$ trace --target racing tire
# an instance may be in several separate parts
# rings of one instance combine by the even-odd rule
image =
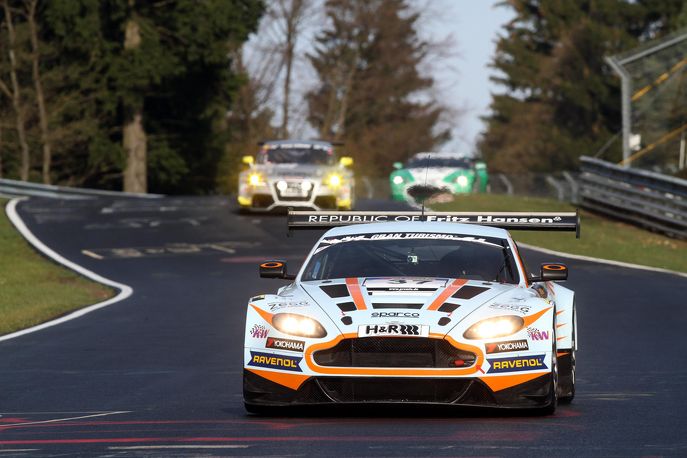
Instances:
[[[573,315],[573,319],[572,342],[570,354],[566,356],[565,364],[561,364],[559,379],[559,403],[564,404],[570,404],[574,398],[575,394],[576,349],[576,313],[574,310]]]
[[[559,391],[558,382],[559,377],[558,368],[558,360],[556,348],[556,335],[554,331],[553,335],[552,350],[552,356],[550,380],[550,386],[548,398],[548,403],[546,406],[539,409],[538,413],[542,415],[553,415],[556,410],[558,402],[558,389]],[[555,323],[554,328],[555,330]]]

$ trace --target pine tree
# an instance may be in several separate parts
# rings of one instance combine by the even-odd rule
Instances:
[[[621,0],[596,1],[540,0],[509,0],[508,5],[516,11],[516,17],[506,28],[506,35],[499,39],[495,58],[492,65],[498,72],[492,79],[507,90],[493,96],[490,115],[486,119],[487,129],[478,146],[493,170],[512,172],[537,171],[555,171],[575,168],[580,155],[593,153],[620,129],[620,102],[619,81],[604,61],[604,57],[632,47],[636,42],[636,35],[643,30],[641,5]]]
[[[402,160],[417,152],[430,150],[450,138],[448,131],[438,131],[437,125],[445,108],[427,96],[433,85],[433,79],[420,74],[419,67],[426,57],[429,44],[418,37],[416,27],[419,14],[411,10],[405,0],[374,0],[363,2],[352,2],[345,0],[328,0],[325,6],[326,14],[331,25],[317,36],[315,51],[309,58],[319,77],[320,85],[307,95],[310,121],[325,139],[344,140],[346,150],[355,157],[359,169],[365,170],[367,174],[387,174],[392,162]]]

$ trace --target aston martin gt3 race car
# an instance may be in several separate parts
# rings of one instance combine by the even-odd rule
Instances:
[[[238,202],[242,210],[269,211],[276,208],[297,207],[317,210],[328,209],[351,210],[354,198],[354,177],[349,167],[354,163],[350,157],[341,157],[338,161],[334,151],[334,147],[331,143],[322,141],[285,140],[265,142],[255,158],[251,156],[243,156],[243,163],[249,167],[239,175]]]
[[[460,154],[450,153],[425,152],[416,154],[404,165],[399,162],[394,164],[395,169],[389,176],[392,199],[402,201],[418,201],[423,199],[429,194],[466,194],[476,192],[486,192],[488,183],[488,174],[485,164]]]
[[[506,229],[567,230],[580,232],[577,213],[514,213],[326,212],[288,211],[289,229],[331,228],[317,241],[297,275],[288,274],[285,260],[264,261],[260,266],[261,277],[294,280],[274,293],[251,298],[247,307],[244,356],[244,402],[249,413],[279,406],[334,404],[411,403],[532,409],[551,414],[559,401],[570,402],[575,393],[576,312],[573,292],[555,282],[567,278],[567,267],[560,263],[544,263],[535,276],[527,272],[517,246]]]

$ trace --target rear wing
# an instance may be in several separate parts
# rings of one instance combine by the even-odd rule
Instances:
[[[413,222],[417,221],[440,222],[448,222],[496,227],[511,230],[568,231],[575,232],[578,239],[580,235],[580,220],[578,212],[431,212],[409,211],[396,212],[374,211],[326,211],[322,212],[293,210],[289,209],[287,217],[287,223],[289,230],[296,229],[326,229],[347,225],[386,222]]]

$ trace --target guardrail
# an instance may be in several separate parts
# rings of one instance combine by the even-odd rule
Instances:
[[[79,188],[63,186],[50,185],[7,179],[0,179],[0,195],[7,197],[20,197],[24,196],[35,197],[41,197],[61,199],[88,199],[98,197],[124,197],[155,198],[162,197],[162,195],[156,194],[141,194],[102,190],[86,188]]]
[[[583,156],[581,160],[581,172],[579,184],[579,193],[580,205],[584,208],[645,227],[675,238],[687,239],[687,180],[642,170],[625,168],[594,158]]]

